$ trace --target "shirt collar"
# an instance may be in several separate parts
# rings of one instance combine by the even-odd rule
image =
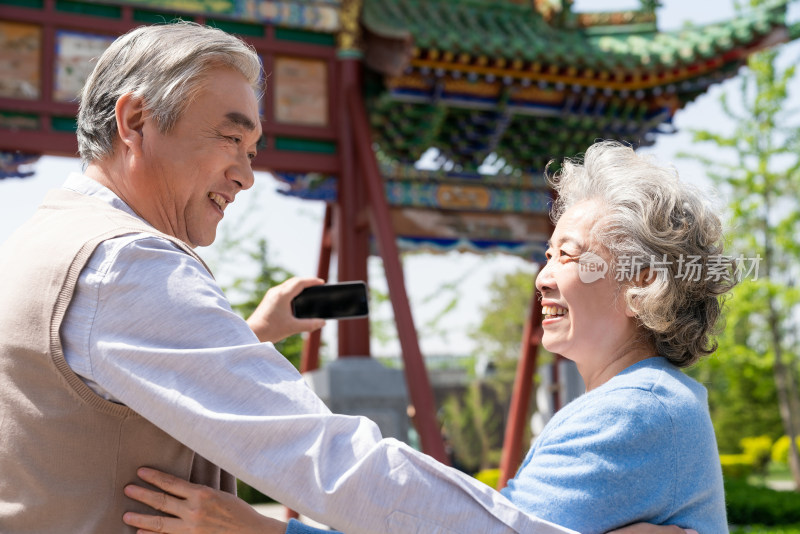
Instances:
[[[111,190],[98,182],[80,173],[73,172],[69,174],[62,188],[102,200],[115,208],[123,211],[149,224]]]

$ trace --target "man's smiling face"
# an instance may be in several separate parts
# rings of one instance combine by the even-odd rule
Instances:
[[[157,221],[149,221],[157,228],[184,241],[192,246],[208,246],[215,240],[217,226],[224,215],[224,210],[238,192],[253,185],[254,177],[251,165],[261,133],[261,128],[256,97],[248,81],[237,71],[222,67],[209,72],[196,99],[189,104],[173,128],[167,133],[160,133],[152,117],[145,121],[143,132],[144,153],[140,185],[145,187],[149,202],[157,203]]]

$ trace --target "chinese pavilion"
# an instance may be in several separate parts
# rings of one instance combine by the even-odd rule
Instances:
[[[718,82],[735,75],[751,53],[800,36],[800,27],[786,25],[787,0],[768,0],[731,20],[667,32],[656,29],[657,0],[641,0],[639,9],[619,12],[578,13],[568,0],[5,0],[0,7],[0,152],[0,176],[17,174],[39,154],[75,155],[76,96],[91,67],[90,59],[98,55],[114,37],[140,24],[164,22],[176,17],[213,25],[239,35],[257,49],[268,75],[268,90],[262,102],[264,141],[253,166],[270,171],[287,184],[287,194],[327,202],[318,275],[327,278],[332,252],[336,252],[339,280],[367,279],[367,256],[377,252],[383,259],[403,353],[407,383],[424,451],[446,462],[434,413],[433,401],[406,293],[399,256],[401,249],[500,251],[539,261],[551,229],[546,209],[551,198],[542,176],[548,162],[577,155],[598,138],[622,140],[636,146],[651,145],[658,134],[672,131],[671,120],[676,111]],[[534,298],[526,327],[503,458],[503,482],[519,463],[525,410],[530,393],[542,311]],[[367,320],[341,321],[337,345],[340,357],[370,355]],[[316,368],[319,334],[307,338],[302,370]],[[429,148],[438,151],[439,170],[424,170],[415,165]]]

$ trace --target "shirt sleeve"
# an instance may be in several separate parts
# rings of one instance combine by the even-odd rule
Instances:
[[[268,343],[260,343],[244,321],[233,312],[220,289],[198,261],[164,240],[143,236],[120,247],[97,265],[97,304],[88,341],[92,379],[113,396],[198,453],[287,506],[350,534],[403,533],[523,532],[544,534],[568,531],[518,511],[504,497],[484,485],[393,439],[382,439],[376,425],[366,418],[332,414],[309,388],[294,367]]]
[[[581,403],[578,407],[566,406],[570,411],[569,417],[555,421],[553,427],[545,429],[532,448],[516,476],[503,492],[512,502],[526,511],[586,534],[606,532],[636,522],[661,523],[672,514],[676,489],[677,458],[673,425],[669,415],[654,395],[646,390],[630,389],[621,391],[617,390],[594,397],[590,403]]]

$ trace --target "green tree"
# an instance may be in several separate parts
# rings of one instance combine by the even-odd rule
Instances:
[[[482,310],[482,321],[470,335],[477,345],[472,355],[489,363],[491,370],[486,377],[474,380],[467,388],[463,395],[452,395],[446,399],[442,406],[441,416],[446,436],[455,458],[455,465],[468,472],[497,467],[500,460],[506,416],[520,352],[522,335],[533,293],[534,274],[532,269],[524,268],[495,277],[488,286],[489,300]],[[446,306],[442,315],[450,310]]]
[[[481,381],[475,380],[468,386],[463,395],[451,395],[442,404],[442,421],[446,437],[454,455],[454,466],[466,472],[474,473],[480,470],[498,467],[502,445],[504,415],[497,412],[503,409],[497,402],[495,390]]]
[[[501,400],[505,403],[509,400],[520,353],[523,330],[533,294],[535,276],[531,269],[520,269],[494,278],[488,288],[489,300],[482,310],[482,319],[476,330],[469,336],[476,342],[475,356],[488,359],[494,370],[492,381],[498,391]]]
[[[716,356],[724,366],[743,365],[750,373],[771,372],[783,428],[786,435],[797,435],[800,430],[800,401],[798,397],[796,348],[797,314],[800,296],[796,287],[800,254],[797,238],[800,232],[800,130],[788,108],[788,84],[795,74],[795,65],[782,69],[777,66],[778,50],[768,50],[752,55],[748,62],[749,69],[741,78],[741,109],[734,109],[724,95],[721,101],[723,112],[734,121],[734,131],[728,135],[702,129],[694,132],[695,142],[716,144],[727,156],[723,159],[701,154],[689,155],[702,162],[717,185],[730,196],[730,221],[734,229],[730,239],[732,248],[745,259],[740,266],[745,279],[730,302],[728,334],[722,338],[726,347]],[[789,460],[795,483],[800,486],[800,459],[794,440]],[[754,259],[760,260],[757,273],[753,272]],[[729,372],[726,379],[733,382],[734,376]],[[744,386],[736,389],[743,394]]]
[[[710,410],[716,433],[720,452],[728,454],[739,454],[741,437],[767,435],[774,441],[784,433],[777,405],[777,395],[772,373],[772,354],[756,344],[752,330],[763,330],[763,326],[756,324],[762,304],[757,296],[758,288],[756,284],[743,283],[734,290],[734,296],[726,307],[725,327],[717,339],[719,345],[716,353],[689,370],[689,374],[708,387]]]

